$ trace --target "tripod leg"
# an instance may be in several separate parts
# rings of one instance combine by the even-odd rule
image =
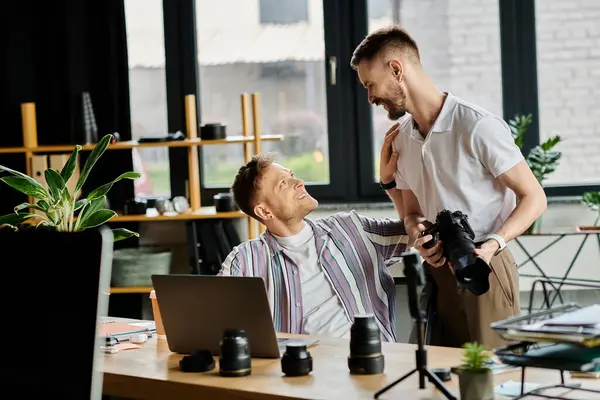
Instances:
[[[410,376],[414,373],[418,371],[417,369],[413,369],[413,370],[409,372],[400,378],[388,385],[383,388],[377,392],[375,393],[374,398],[377,399],[380,395],[384,393],[399,383]]]
[[[436,388],[443,393],[445,397],[449,400],[458,400],[455,396],[451,394],[442,381],[434,374],[430,371],[426,369],[423,372],[429,379],[431,383],[433,383]]]

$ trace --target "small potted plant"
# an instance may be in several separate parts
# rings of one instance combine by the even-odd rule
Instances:
[[[589,209],[596,212],[597,214],[594,224],[590,226],[588,225],[583,225],[577,226],[577,230],[581,232],[596,233],[600,232],[600,226],[597,225],[600,220],[600,192],[585,192],[582,196],[582,203],[589,207]]]
[[[459,378],[459,387],[461,400],[493,400],[494,396],[493,373],[489,366],[491,356],[484,346],[474,342],[463,345],[464,351],[463,360],[463,364],[457,368],[456,373]]]
[[[554,149],[563,139],[557,135],[549,138],[547,140],[531,149],[525,158],[527,163],[538,181],[542,186],[547,177],[554,172],[558,168],[562,153]],[[532,114],[527,115],[517,114],[514,118],[509,121],[511,132],[517,146],[522,149],[524,142],[524,138],[532,121]],[[539,229],[541,221],[541,217],[527,229],[526,234],[532,234],[539,233]]]
[[[0,217],[0,229],[6,229],[17,232],[28,228],[50,230],[60,232],[79,232],[89,228],[95,228],[105,223],[118,214],[107,208],[107,194],[114,184],[123,179],[135,179],[140,177],[140,173],[132,172],[125,172],[113,180],[91,191],[85,199],[76,200],[76,195],[81,189],[95,164],[107,148],[113,136],[107,133],[97,144],[86,161],[73,191],[69,190],[67,183],[72,177],[76,166],[78,152],[83,148],[77,144],[61,171],[57,171],[51,168],[47,169],[44,174],[47,188],[30,176],[0,165],[0,172],[6,172],[10,175],[3,176],[0,180],[9,186],[36,200],[31,203],[26,202],[14,207],[14,212]],[[122,228],[112,229],[114,241],[118,241],[134,236],[139,237],[138,233]],[[34,214],[32,210],[36,210],[42,213]]]

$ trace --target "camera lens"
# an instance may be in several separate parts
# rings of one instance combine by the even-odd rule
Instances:
[[[350,354],[348,358],[348,365],[351,373],[360,374],[378,374],[383,372],[384,368],[384,357],[381,351],[381,342],[380,331],[373,314],[361,314],[354,317],[354,322],[351,328],[350,349]]]
[[[480,257],[474,258],[472,263],[465,266],[459,270],[455,269],[455,274],[459,286],[470,290],[474,295],[479,296],[483,295],[488,291],[490,286],[489,281],[489,275],[491,272],[491,267]]]
[[[234,377],[239,377],[251,374],[251,359],[248,341],[244,330],[236,329],[229,329],[225,331],[220,344],[219,373],[221,376]]]
[[[301,376],[308,375],[312,370],[312,358],[305,344],[296,342],[291,342],[286,345],[286,351],[282,357],[281,361],[282,371],[286,376]]]
[[[180,360],[179,364],[181,372],[204,372],[211,371],[215,368],[215,364],[214,359],[211,353],[207,350],[198,350],[191,354],[185,356]]]

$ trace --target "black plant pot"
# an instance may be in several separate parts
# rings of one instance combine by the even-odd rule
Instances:
[[[40,231],[49,232],[55,232],[56,228],[53,226],[41,225],[39,226],[31,224],[19,224],[15,225],[3,224],[0,227],[0,232],[42,232]]]
[[[28,394],[35,398],[39,394],[51,392],[62,398],[101,398],[101,372],[95,366],[95,361],[105,356],[100,351],[100,343],[97,339],[99,317],[107,316],[113,241],[112,233],[107,228],[91,229],[80,232],[53,232],[25,224],[16,226],[22,230],[15,231],[9,226],[0,227],[0,262],[2,266],[2,282],[6,285],[0,294],[5,331],[13,329],[22,343],[39,343],[40,353],[36,348],[33,353],[24,355],[22,347],[9,344],[3,347],[3,358],[11,361],[11,368],[2,370],[3,390],[14,391],[27,387]],[[77,350],[64,357],[51,357],[52,353],[65,339],[76,336]],[[44,371],[44,384],[36,385],[25,381],[23,372],[32,369]],[[68,385],[51,383],[62,381],[68,368],[71,381]]]

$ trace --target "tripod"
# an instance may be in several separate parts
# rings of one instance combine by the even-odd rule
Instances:
[[[407,281],[407,289],[410,314],[417,328],[417,350],[415,351],[416,363],[416,368],[375,393],[374,398],[376,399],[381,395],[396,385],[415,373],[419,373],[419,388],[424,390],[426,377],[449,400],[458,400],[455,396],[451,394],[442,381],[437,376],[427,369],[427,351],[424,346],[425,336],[425,325],[426,319],[419,307],[417,287],[424,285],[425,281],[422,268],[419,264],[416,253],[410,252],[403,252],[402,256],[404,264],[404,271]]]

